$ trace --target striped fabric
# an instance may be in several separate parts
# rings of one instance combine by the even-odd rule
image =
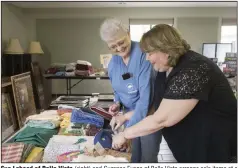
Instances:
[[[24,144],[22,143],[5,143],[7,144],[2,144],[2,162],[7,163],[19,163],[21,161],[22,153],[23,155]]]

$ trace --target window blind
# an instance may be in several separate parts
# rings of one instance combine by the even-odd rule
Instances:
[[[237,25],[237,19],[235,18],[222,18],[222,26],[236,25]]]

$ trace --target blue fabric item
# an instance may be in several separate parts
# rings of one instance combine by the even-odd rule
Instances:
[[[61,72],[56,72],[55,75],[58,76],[65,76],[65,72],[59,71]]]
[[[104,148],[111,149],[112,147],[112,136],[113,132],[111,130],[103,129],[99,131],[95,136],[94,141],[94,145],[95,145],[99,142],[102,146]]]
[[[103,127],[104,123],[104,120],[102,116],[101,118],[101,116],[88,113],[84,112],[80,109],[73,109],[72,111],[71,118],[71,122],[74,123],[81,123],[94,125],[98,127]]]
[[[84,112],[95,115],[97,115],[97,113],[96,113],[92,110],[90,108],[84,107],[80,107],[80,109]]]
[[[119,101],[124,105],[127,112],[134,110],[134,113],[130,120],[126,123],[126,127],[129,127],[137,123],[146,117],[149,108],[153,99],[153,85],[155,78],[155,72],[150,62],[146,60],[146,54],[141,51],[140,47],[138,42],[133,42],[132,40],[130,55],[130,59],[127,66],[124,63],[121,56],[114,55],[111,60],[108,67],[108,72],[114,92],[115,96],[115,101]],[[126,80],[123,80],[122,75],[128,72],[134,76]]]
[[[56,123],[51,121],[45,120],[30,120],[25,124],[28,125],[30,127],[40,128],[53,129],[57,128],[59,125],[60,124],[56,125]]]

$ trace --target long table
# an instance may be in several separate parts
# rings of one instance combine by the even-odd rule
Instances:
[[[42,76],[44,76],[44,78],[49,79],[59,79],[66,80],[67,95],[70,95],[71,93],[71,89],[84,80],[109,80],[109,77],[107,76],[58,76],[50,74],[46,74]],[[72,85],[71,84],[71,80],[75,80],[76,79],[80,80],[79,81]]]

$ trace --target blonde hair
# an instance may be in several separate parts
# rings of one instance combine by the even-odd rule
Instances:
[[[169,25],[165,24],[160,24],[155,26],[150,30],[143,35],[140,42],[140,46],[143,51],[148,53],[149,52],[159,51],[165,53],[169,55],[168,61],[168,65],[172,67],[174,67],[177,63],[180,57],[186,53],[190,48],[190,46],[181,36],[175,28]]]

